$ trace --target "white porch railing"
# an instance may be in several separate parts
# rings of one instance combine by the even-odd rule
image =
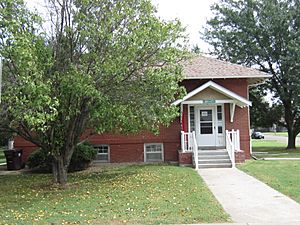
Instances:
[[[235,130],[228,131],[227,129],[226,132],[226,149],[230,158],[230,159],[232,163],[232,167],[235,167],[235,152],[240,151],[240,134],[239,130],[233,131]]]
[[[193,162],[196,168],[198,168],[198,145],[196,139],[195,131],[191,132],[193,133],[181,131],[181,147],[183,152],[193,152]]]

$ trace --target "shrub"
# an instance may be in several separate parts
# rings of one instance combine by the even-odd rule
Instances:
[[[52,167],[51,163],[52,159],[50,155],[46,152],[41,149],[37,149],[29,155],[27,162],[27,166],[32,169],[36,169],[41,171],[44,172],[51,172]]]
[[[71,161],[69,167],[69,171],[77,171],[86,169],[89,166],[93,159],[95,159],[97,152],[89,142],[83,142],[83,143],[77,146],[72,156]]]
[[[86,169],[90,164],[95,157],[97,153],[97,152],[89,142],[83,142],[76,147],[72,156],[68,170],[71,171],[78,171]],[[52,168],[51,162],[52,160],[51,156],[46,152],[40,149],[38,149],[30,154],[27,163],[28,167],[32,169],[36,169],[43,172],[51,172]]]

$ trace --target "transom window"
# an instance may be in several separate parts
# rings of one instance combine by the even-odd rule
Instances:
[[[109,162],[109,145],[97,145],[93,147],[97,150],[96,160],[102,162]]]
[[[149,143],[144,145],[144,150],[145,162],[158,162],[163,161],[163,144],[161,143]]]

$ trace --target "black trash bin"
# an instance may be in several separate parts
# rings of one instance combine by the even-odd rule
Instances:
[[[11,149],[9,150],[4,150],[5,158],[6,156],[7,166],[7,170],[20,170],[22,167],[22,158],[23,150],[21,149]]]

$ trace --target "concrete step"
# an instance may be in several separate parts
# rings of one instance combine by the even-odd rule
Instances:
[[[225,149],[225,146],[198,146],[198,150],[214,150]]]
[[[213,164],[199,164],[198,167],[199,169],[214,168],[231,168],[232,166],[232,164],[230,163],[221,163],[215,164],[211,163]]]
[[[226,151],[222,150],[199,150],[198,152],[198,156],[203,155],[228,155],[227,151],[225,150]]]
[[[199,161],[201,158],[201,160],[208,159],[230,159],[228,155],[227,154],[225,155],[198,155],[198,157]]]
[[[232,164],[227,151],[225,150],[227,149],[213,149],[215,150],[209,149],[202,149],[198,151],[198,169],[211,168],[231,168],[232,166]]]
[[[231,164],[231,163],[230,159],[204,159],[206,160],[200,159],[202,160],[198,160],[198,164],[200,165],[205,164],[225,164],[223,163],[228,164],[226,163],[230,164]]]

